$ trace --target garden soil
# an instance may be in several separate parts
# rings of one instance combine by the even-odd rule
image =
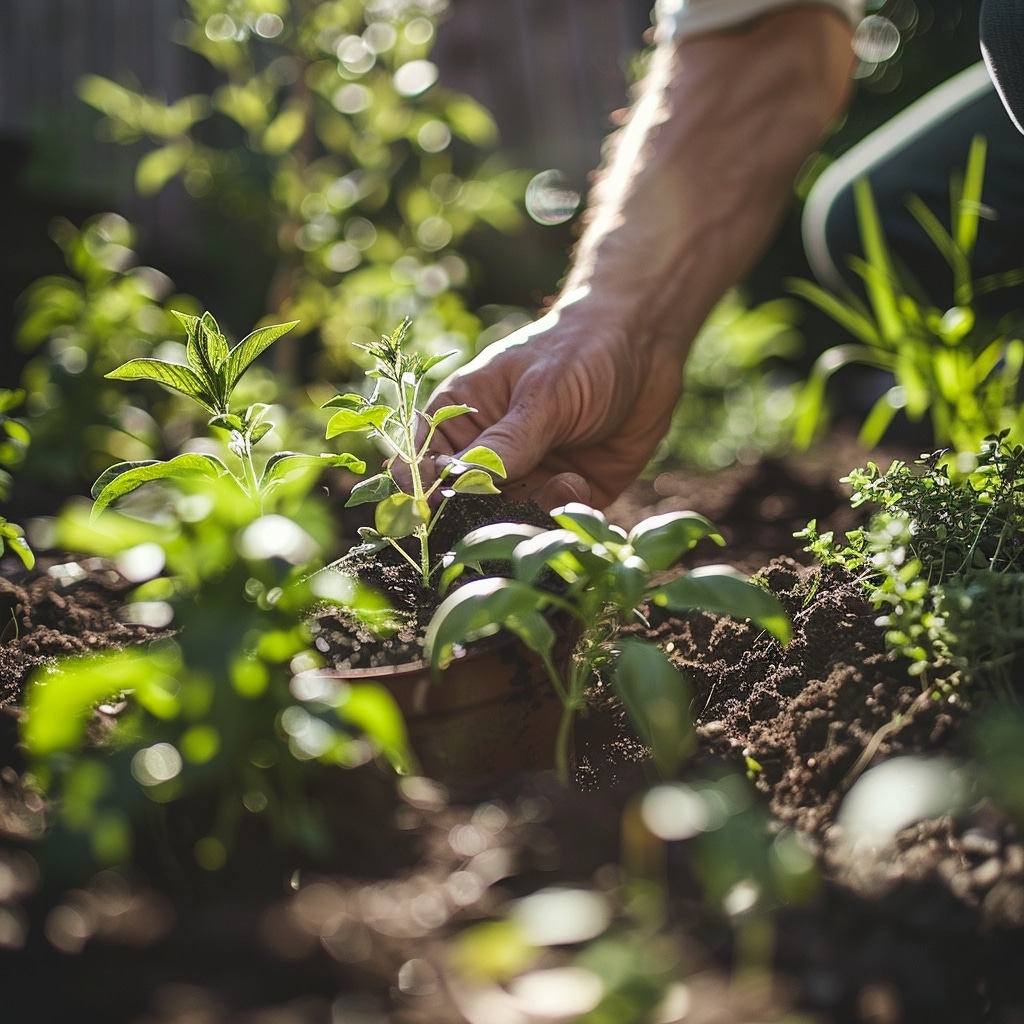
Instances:
[[[785,649],[747,625],[699,613],[681,619],[652,609],[637,631],[655,638],[690,678],[698,738],[685,777],[704,780],[727,769],[750,779],[750,798],[774,835],[792,829],[822,869],[818,888],[783,901],[769,938],[773,970],[746,984],[733,969],[745,959],[719,901],[712,900],[696,842],[636,839],[636,798],[654,779],[645,753],[607,689],[597,684],[576,730],[576,781],[566,790],[547,774],[510,779],[486,798],[467,799],[423,778],[396,782],[374,765],[342,773],[325,799],[339,838],[335,862],[295,872],[258,845],[240,854],[235,868],[184,888],[144,874],[105,872],[65,893],[50,892],[30,851],[47,813],[41,799],[21,788],[15,724],[27,673],[55,656],[146,639],[118,617],[127,584],[103,561],[42,560],[50,569],[26,575],[8,561],[0,585],[0,726],[0,1020],[6,1024],[433,1024],[531,1024],[568,1017],[530,1015],[501,988],[482,993],[456,981],[462,929],[500,915],[516,898],[550,886],[591,886],[617,898],[625,866],[664,884],[661,933],[672,937],[686,996],[662,1021],[701,1022],[1013,1022],[1024,1021],[1024,847],[1013,824],[986,802],[913,822],[867,845],[850,843],[841,816],[844,798],[877,763],[903,755],[963,757],[971,731],[971,714],[954,698],[931,699],[884,650],[882,635],[853,580],[815,568],[792,535],[811,519],[840,532],[857,524],[837,475],[865,460],[862,452],[841,439],[817,453],[732,468],[710,476],[667,472],[632,487],[608,513],[625,528],[653,513],[693,508],[719,525],[728,545],[698,547],[696,562],[726,561],[763,577],[793,616],[794,638]],[[587,1018],[619,1024],[632,1017]],[[561,963],[556,949],[541,966]]]

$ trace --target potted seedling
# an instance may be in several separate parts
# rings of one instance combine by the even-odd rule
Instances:
[[[448,419],[474,411],[466,405],[445,406],[429,414],[420,409],[430,370],[450,354],[424,356],[406,349],[407,321],[366,350],[374,362],[367,375],[376,382],[371,394],[349,393],[332,398],[324,407],[333,410],[326,436],[357,434],[378,444],[386,455],[381,471],[354,486],[347,505],[373,504],[373,525],[360,528],[361,543],[320,573],[313,584],[329,601],[318,621],[318,646],[334,663],[318,673],[351,680],[370,677],[384,679],[407,718],[412,745],[427,772],[448,782],[479,783],[550,765],[560,704],[535,653],[509,633],[475,646],[472,655],[451,665],[441,686],[434,685],[423,649],[423,630],[441,599],[440,585],[445,554],[474,515],[476,525],[504,519],[516,511],[531,522],[551,522],[536,506],[503,502],[494,480],[506,476],[498,454],[479,445],[439,466],[429,456],[437,426]]]
[[[598,672],[607,675],[640,737],[650,746],[655,762],[665,775],[674,774],[688,750],[692,734],[688,686],[679,671],[655,644],[622,636],[622,628],[644,602],[674,611],[698,609],[753,621],[785,644],[790,639],[790,623],[777,598],[724,565],[700,567],[666,582],[659,579],[703,538],[724,543],[709,520],[694,512],[669,513],[648,518],[627,533],[598,511],[576,502],[553,512],[554,528],[505,523],[474,529],[455,545],[444,574],[445,585],[493,560],[505,561],[511,568],[509,577],[483,577],[467,582],[445,598],[430,623],[426,639],[427,655],[436,674],[457,663],[464,645],[504,630],[516,635],[538,656],[563,707],[554,760],[563,780],[570,774],[573,716],[585,707],[584,691]],[[560,662],[549,613],[556,610],[576,621],[579,638],[570,659]]]

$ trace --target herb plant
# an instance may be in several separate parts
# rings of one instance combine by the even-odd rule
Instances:
[[[816,360],[801,399],[796,428],[797,443],[808,445],[825,415],[827,382],[835,372],[854,363],[890,372],[895,381],[876,402],[861,425],[860,438],[867,448],[877,444],[901,409],[913,423],[930,418],[935,444],[966,452],[976,451],[987,436],[1009,429],[1018,434],[1024,426],[1017,393],[1024,361],[1024,340],[1012,333],[993,333],[979,325],[972,305],[975,296],[1024,281],[1024,268],[973,280],[969,263],[977,238],[982,199],[985,153],[984,136],[973,139],[962,181],[954,181],[952,190],[951,233],[918,197],[908,199],[908,209],[952,268],[955,305],[944,311],[923,301],[915,284],[899,275],[891,257],[867,178],[855,182],[854,189],[865,259],[850,257],[850,265],[864,281],[869,305],[853,297],[842,299],[808,281],[791,281],[791,289],[820,308],[852,335],[855,340],[829,349]]]
[[[922,687],[935,684],[941,691],[962,683],[975,689],[1008,692],[1014,687],[1024,631],[1024,446],[1011,444],[1004,436],[991,438],[983,445],[972,470],[958,473],[941,451],[922,458],[911,466],[895,460],[885,472],[872,462],[843,479],[853,487],[852,506],[870,503],[877,507],[863,528],[847,533],[844,544],[811,522],[801,535],[822,563],[842,565],[860,580],[870,602],[881,613],[878,619],[890,648],[909,659],[909,674],[921,677]]]
[[[575,502],[551,513],[557,527],[549,530],[522,524],[498,524],[471,531],[454,547],[445,576],[445,584],[496,559],[511,565],[511,577],[484,577],[464,583],[446,598],[433,617],[426,635],[426,653],[436,674],[457,656],[462,644],[508,629],[539,655],[564,708],[555,761],[563,780],[569,774],[568,754],[573,718],[584,705],[584,691],[598,670],[610,673],[612,684],[642,739],[649,744],[658,767],[670,776],[686,754],[692,735],[687,684],[679,671],[658,647],[642,640],[621,636],[620,630],[643,602],[677,611],[697,609],[751,619],[785,644],[790,637],[790,622],[776,598],[726,565],[699,567],[669,582],[657,582],[656,575],[672,566],[704,537],[724,544],[711,522],[694,512],[669,513],[646,519],[627,533],[593,509]],[[563,613],[578,626],[580,638],[565,669],[554,662],[556,635],[547,614]]]
[[[239,471],[234,474],[220,456],[204,452],[187,452],[166,460],[146,460],[114,464],[93,484],[94,515],[145,483],[160,479],[185,479],[197,476],[230,479],[258,513],[272,505],[274,493],[288,478],[300,473],[315,473],[334,465],[363,472],[366,464],[352,455],[327,453],[316,456],[287,451],[272,454],[261,467],[254,458],[254,449],[274,427],[267,417],[271,407],[257,402],[236,413],[229,407],[232,394],[244,372],[271,344],[294,327],[294,322],[258,328],[231,349],[212,315],[208,312],[201,317],[174,313],[187,332],[187,366],[151,357],[133,359],[106,375],[118,380],[150,380],[190,398],[210,414],[209,426],[229,432],[228,450],[238,459]]]
[[[428,357],[403,348],[411,322],[407,318],[388,336],[382,336],[379,342],[365,348],[375,361],[367,375],[380,382],[369,397],[356,393],[341,394],[325,403],[325,408],[336,409],[327,426],[327,438],[346,433],[361,433],[380,442],[389,455],[381,472],[360,482],[353,488],[347,506],[375,502],[374,527],[360,530],[366,549],[391,547],[417,571],[426,587],[439,565],[430,554],[430,534],[448,499],[455,494],[498,494],[493,476],[504,478],[506,469],[497,453],[480,445],[437,468],[431,481],[424,473],[436,427],[445,420],[475,411],[464,405],[445,406],[428,415],[420,409],[423,390],[429,371],[453,352]],[[411,556],[399,541],[412,536],[419,553]],[[393,404],[385,404],[380,385],[390,385]],[[443,496],[435,511],[430,500],[438,492]]]

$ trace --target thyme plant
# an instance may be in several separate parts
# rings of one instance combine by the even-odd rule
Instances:
[[[820,534],[813,520],[800,535],[822,563],[842,565],[860,580],[868,599],[878,611],[888,646],[909,660],[909,673],[943,691],[962,683],[1007,694],[1014,688],[1020,652],[1024,644],[1024,447],[1000,436],[987,439],[970,471],[958,472],[942,450],[923,457],[912,466],[896,460],[884,472],[872,462],[843,479],[853,487],[852,506],[875,505],[866,526],[846,534],[845,543],[828,532]]]

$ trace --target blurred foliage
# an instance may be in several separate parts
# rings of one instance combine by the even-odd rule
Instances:
[[[53,222],[52,235],[63,252],[71,276],[49,276],[36,281],[25,294],[25,312],[16,339],[19,346],[34,353],[23,374],[27,410],[36,444],[25,459],[24,474],[63,492],[79,487],[116,461],[150,457],[193,428],[181,402],[151,402],[149,390],[108,385],[102,378],[122,362],[157,351],[178,328],[172,309],[195,312],[193,300],[172,294],[171,280],[154,268],[137,265],[134,228],[118,214],[106,214],[92,218],[79,229],[64,219]]]
[[[195,478],[164,486],[165,499],[145,517],[108,511],[93,518],[87,503],[68,505],[57,523],[57,540],[70,549],[109,557],[136,586],[124,607],[126,619],[153,627],[155,640],[123,650],[63,659],[36,670],[27,688],[22,736],[34,783],[56,799],[52,827],[44,839],[43,856],[64,873],[131,863],[138,845],[163,834],[167,856],[212,871],[229,862],[238,832],[253,821],[278,848],[322,857],[330,852],[330,829],[315,788],[326,766],[354,766],[383,753],[397,768],[411,767],[402,719],[387,691],[377,685],[298,687],[290,682],[296,672],[322,664],[303,624],[303,612],[317,597],[309,587],[309,571],[320,564],[332,531],[324,508],[308,495],[308,478],[290,482],[292,515],[262,515],[238,498],[236,485],[224,479]]]
[[[723,773],[653,787],[634,796],[625,808],[621,823],[622,857],[615,873],[603,875],[604,887],[548,887],[505,904],[500,916],[465,927],[454,940],[452,960],[459,984],[482,1002],[504,990],[541,1006],[544,991],[572,1008],[571,1019],[582,1024],[637,1024],[688,1017],[688,981],[707,968],[691,932],[713,928],[732,935],[732,971],[737,986],[756,976],[765,982],[772,969],[773,913],[782,906],[798,907],[814,899],[819,887],[819,872],[810,844],[788,829],[770,835],[749,783],[737,774]],[[679,898],[693,882],[706,900],[699,925],[688,915],[685,935],[679,927]]]
[[[467,356],[483,325],[465,306],[471,270],[456,247],[478,223],[507,231],[517,225],[525,174],[507,170],[486,154],[497,140],[489,113],[468,97],[445,90],[429,57],[444,0],[338,0],[318,3],[281,0],[192,0],[178,40],[206,62],[216,83],[207,93],[166,101],[96,75],[80,82],[81,98],[102,112],[99,134],[115,143],[149,147],[136,167],[135,184],[142,195],[155,195],[177,179],[190,217],[200,217],[211,260],[232,264],[238,282],[266,284],[252,319],[300,321],[295,335],[280,346],[273,366],[248,376],[252,400],[310,405],[302,385],[361,377],[359,345],[374,344],[387,327],[409,315],[416,318],[411,342],[426,353],[453,350]],[[117,214],[103,214],[79,228],[57,220],[52,230],[71,275],[47,277],[29,288],[17,343],[36,353],[23,377],[38,447],[25,472],[67,492],[119,461],[147,459],[174,451],[195,429],[193,413],[175,398],[153,397],[149,387],[112,390],[102,378],[115,366],[154,351],[176,360],[172,311],[201,312],[199,301],[173,293],[170,280],[154,268],[137,266],[135,229]],[[220,269],[212,267],[207,279],[215,286]]]
[[[152,147],[136,166],[135,182],[140,194],[153,195],[178,178],[190,198],[211,205],[238,230],[252,236],[274,265],[264,313],[300,321],[302,332],[318,331],[324,348],[315,361],[318,372],[334,376],[350,374],[354,343],[373,344],[387,326],[409,315],[415,319],[417,340],[426,346],[466,349],[480,328],[461,295],[470,271],[455,249],[472,226],[483,222],[504,231],[517,225],[525,177],[480,154],[494,146],[498,134],[490,115],[470,98],[444,89],[429,58],[444,0],[190,0],[190,17],[181,23],[179,40],[208,63],[219,83],[208,92],[167,102],[95,75],[81,81],[80,96],[105,115],[99,127],[105,137],[122,145],[144,140]]]
[[[718,470],[737,461],[752,462],[759,458],[784,454],[791,446],[798,389],[793,363],[804,347],[799,331],[800,307],[794,300],[776,299],[748,307],[739,293],[731,292],[718,304],[695,339],[686,363],[684,391],[668,431],[645,474],[655,475],[673,463],[705,470]]]
[[[24,423],[8,414],[24,400],[24,392],[20,390],[0,389],[0,503],[7,502],[11,492],[11,477],[8,470],[18,468],[23,461],[30,442],[30,435]],[[34,554],[25,538],[23,527],[0,516],[0,556],[8,548],[18,556],[26,568],[32,569],[35,561]]]

